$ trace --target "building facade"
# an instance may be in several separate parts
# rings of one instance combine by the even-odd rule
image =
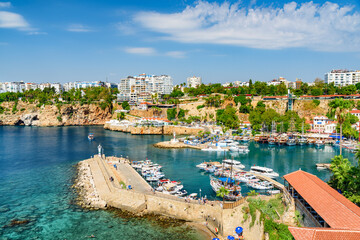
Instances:
[[[119,91],[118,98],[119,101],[135,101],[133,102],[143,101],[152,96],[155,95],[159,98],[165,94],[171,94],[173,87],[173,81],[171,76],[165,75],[158,76],[142,74],[138,76],[130,76],[124,79],[121,79],[118,87]]]
[[[194,76],[192,77],[188,77],[187,80],[187,86],[190,87],[196,88],[197,87],[201,85],[202,83],[202,79],[203,78]]]
[[[334,83],[335,86],[341,86],[339,87],[345,86],[352,85],[360,82],[360,72],[359,70],[355,71],[343,70],[333,70],[330,72],[325,74],[325,83],[329,84]]]

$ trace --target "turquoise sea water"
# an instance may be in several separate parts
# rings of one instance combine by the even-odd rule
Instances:
[[[169,150],[153,148],[152,144],[170,139],[170,136],[138,136],[117,132],[107,131],[100,127],[62,127],[56,128],[14,127],[2,126],[0,130],[0,239],[86,239],[93,234],[99,239],[198,239],[199,235],[194,232],[187,232],[184,227],[171,227],[165,228],[148,220],[130,219],[123,219],[108,211],[84,211],[72,203],[75,196],[70,187],[76,172],[74,166],[78,161],[88,158],[96,153],[98,143],[103,146],[106,155],[127,156],[133,160],[142,160],[148,158],[162,165],[166,176],[174,180],[182,181],[186,190],[190,193],[199,191],[210,198],[215,197],[209,184],[209,176],[199,171],[195,166],[203,161],[223,159],[223,154],[212,153],[189,149],[177,149]],[[270,167],[282,175],[300,169],[315,174],[326,181],[329,177],[329,172],[316,170],[315,163],[321,162],[329,162],[332,157],[337,154],[337,150],[329,146],[319,149],[307,146],[297,147],[276,146],[270,147],[265,144],[249,143],[250,154],[233,156],[236,160],[240,160],[248,170],[252,164]],[[13,219],[30,220],[28,224],[16,226],[9,226]],[[88,132],[94,132],[96,139],[92,143],[87,140]],[[352,160],[354,155],[344,150],[344,156]],[[248,192],[247,188],[243,186],[243,192]]]

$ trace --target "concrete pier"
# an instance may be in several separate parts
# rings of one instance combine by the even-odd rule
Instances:
[[[263,239],[263,224],[260,222],[251,227],[249,218],[245,221],[243,207],[247,205],[246,199],[233,203],[225,203],[223,207],[222,201],[210,201],[205,204],[195,200],[186,203],[185,199],[170,195],[154,192],[151,187],[130,165],[128,160],[122,158],[110,157],[100,157],[97,155],[90,159],[85,160],[90,166],[94,181],[95,186],[99,195],[109,206],[129,211],[140,215],[149,213],[162,215],[192,222],[204,225],[213,233],[217,232],[219,237],[223,236],[234,235],[234,231],[237,226],[244,227],[244,235],[245,239]],[[131,190],[124,188],[124,183],[126,186],[131,185]],[[261,195],[261,198],[270,198]]]

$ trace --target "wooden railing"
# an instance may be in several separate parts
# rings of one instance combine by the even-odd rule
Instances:
[[[223,204],[223,209],[231,209],[236,207],[246,202],[247,197],[244,197],[239,200],[235,202],[227,203],[227,202]]]

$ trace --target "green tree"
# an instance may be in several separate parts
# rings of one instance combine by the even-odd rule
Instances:
[[[342,194],[351,201],[360,206],[360,168],[359,164],[357,166],[353,166],[348,159],[344,158],[340,154],[339,156],[335,156],[332,160],[330,168],[333,174],[330,178],[329,182],[328,182],[330,186],[338,190],[341,190]],[[359,163],[359,154],[356,154],[356,159],[357,157]]]
[[[224,205],[225,196],[229,194],[229,190],[227,189],[223,186],[221,187],[220,188],[216,193],[216,196],[220,197],[223,199],[223,203]]]
[[[236,109],[229,105],[224,109],[220,109],[216,111],[216,121],[226,127],[233,129],[238,128],[240,122],[238,117],[236,114]]]
[[[128,102],[126,101],[125,100],[122,104],[122,108],[125,110],[130,110],[130,106]]]
[[[176,119],[177,111],[177,109],[175,108],[170,108],[168,109],[167,110],[167,117],[169,120],[173,120]]]
[[[345,100],[342,98],[338,98],[329,102],[328,106],[330,107],[330,111],[329,115],[336,118],[340,126],[340,155],[342,155],[342,126],[346,119],[346,115],[348,111],[349,110],[354,106],[354,102],[349,100]]]

